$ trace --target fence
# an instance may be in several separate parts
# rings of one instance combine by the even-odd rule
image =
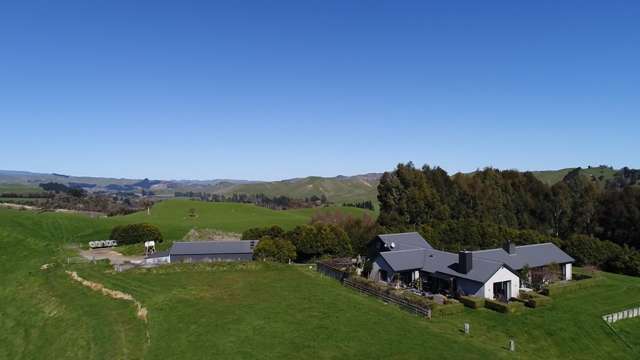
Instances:
[[[324,275],[328,276],[342,282],[344,279],[348,278],[349,274],[345,271],[338,268],[326,262],[317,262],[316,270],[320,273]]]
[[[387,294],[365,286],[354,281],[348,278],[344,278],[342,282],[346,286],[365,294],[379,298],[386,302],[395,304],[399,306],[403,309],[416,314],[416,315],[423,316],[431,320],[432,313],[430,308],[422,307],[416,305],[406,301],[406,300]]]
[[[610,324],[612,324],[620,320],[628,319],[631,318],[640,317],[640,307],[636,308],[629,309],[614,313],[605,315],[601,318],[605,321]]]

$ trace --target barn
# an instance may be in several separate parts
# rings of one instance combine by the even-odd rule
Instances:
[[[169,263],[208,261],[208,262],[219,261],[249,261],[253,260],[253,251],[259,240],[218,240],[216,241],[201,241],[179,242],[174,242],[168,253]]]

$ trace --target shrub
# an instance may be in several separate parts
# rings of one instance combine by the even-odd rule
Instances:
[[[533,308],[546,306],[551,304],[552,298],[544,295],[533,292],[521,292],[520,297],[527,307]]]
[[[251,228],[247,230],[242,233],[242,240],[259,240],[264,237],[277,238],[282,238],[286,232],[279,226],[275,225],[270,227],[261,227]]]
[[[158,227],[147,223],[140,223],[138,224],[121,225],[113,227],[110,238],[116,240],[121,244],[130,244],[141,243],[149,241],[163,242],[163,237]]]
[[[510,303],[505,303],[494,300],[489,299],[485,299],[485,307],[502,313],[509,314],[519,312],[524,308],[524,303],[516,301],[508,302]]]
[[[466,306],[475,309],[484,307],[485,303],[485,299],[480,297],[474,296],[460,296],[459,301]]]
[[[574,280],[566,282],[561,282],[555,283],[548,285],[543,288],[542,293],[547,296],[556,296],[563,293],[572,292],[577,290],[591,287],[595,285],[599,278],[589,278],[591,279],[579,280]]]
[[[290,241],[281,239],[272,239],[265,236],[254,249],[254,255],[257,259],[274,261],[286,263],[290,260],[295,259],[296,255],[296,248]]]

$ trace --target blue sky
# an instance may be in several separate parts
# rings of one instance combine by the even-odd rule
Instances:
[[[452,172],[472,170],[486,166],[532,170],[604,164],[639,167],[638,142],[640,131],[640,2],[634,1],[300,1],[20,1],[0,3],[0,169],[69,173],[77,175],[164,178],[236,178],[268,180],[313,175],[328,176],[390,170],[399,162],[439,165]]]

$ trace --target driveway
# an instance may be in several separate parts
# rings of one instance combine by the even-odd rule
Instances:
[[[120,253],[109,248],[102,248],[98,249],[80,250],[79,253],[81,256],[89,260],[101,260],[106,259],[110,260],[112,265],[120,265],[126,262],[136,263],[140,263],[145,258],[142,256],[125,256]]]

